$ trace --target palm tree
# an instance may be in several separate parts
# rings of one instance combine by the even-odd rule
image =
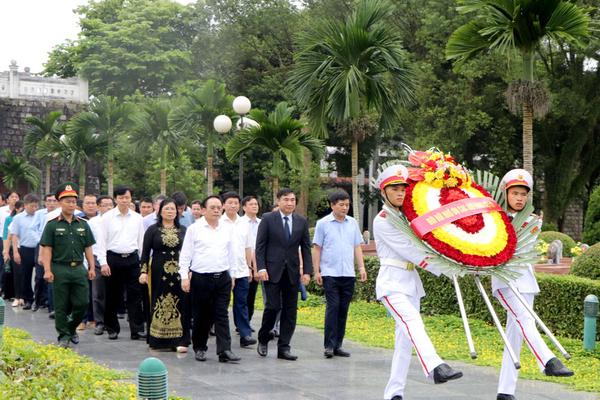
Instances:
[[[568,1],[554,0],[550,1],[514,0],[459,0],[458,12],[475,14],[472,20],[456,29],[451,35],[446,46],[446,57],[450,60],[456,60],[461,63],[483,52],[495,51],[510,57],[515,53],[520,55],[522,63],[522,73],[521,80],[509,86],[507,93],[508,104],[512,111],[516,112],[521,109],[523,122],[523,167],[533,175],[533,117],[543,117],[548,111],[549,99],[546,91],[542,84],[534,81],[535,57],[542,43],[560,46],[565,42],[576,45],[589,35],[590,17],[586,10]]]
[[[62,151],[70,167],[78,169],[79,181],[79,195],[82,199],[86,192],[86,166],[87,162],[95,157],[103,151],[106,147],[105,138],[94,132],[94,128],[83,128],[74,124],[71,123],[64,125],[63,134],[60,138],[60,142],[62,146]]]
[[[359,215],[358,184],[358,144],[367,133],[363,128],[370,125],[368,116],[374,114],[378,120],[378,127],[383,130],[389,130],[397,119],[401,107],[413,100],[415,75],[405,65],[405,55],[401,45],[401,36],[387,18],[393,10],[393,6],[385,0],[362,0],[352,14],[344,22],[328,20],[315,24],[313,29],[299,37],[299,49],[295,57],[295,65],[289,80],[290,86],[299,104],[306,112],[312,132],[319,138],[328,138],[327,124],[350,135],[352,155],[352,178],[353,216],[358,219]]]
[[[141,112],[134,117],[135,127],[131,139],[132,143],[140,150],[148,152],[152,146],[156,146],[160,154],[160,167],[161,171],[160,182],[160,193],[166,196],[167,172],[167,164],[170,159],[176,157],[182,136],[181,132],[174,129],[169,122],[169,115],[172,109],[171,101],[167,99],[150,99],[143,104]]]
[[[113,192],[114,162],[114,148],[117,138],[127,129],[132,125],[132,117],[135,111],[134,105],[127,103],[123,103],[114,97],[102,95],[93,99],[90,103],[88,111],[80,113],[71,120],[70,125],[70,129],[77,130],[86,130],[91,129],[93,134],[97,134],[100,140],[106,144],[108,193],[111,196]]]
[[[292,168],[301,169],[304,164],[304,150],[307,149],[315,157],[319,157],[324,147],[322,141],[303,131],[304,123],[292,117],[293,109],[284,102],[280,102],[276,107],[274,111],[267,116],[265,112],[257,109],[251,111],[249,116],[260,125],[246,128],[232,138],[226,145],[226,154],[229,161],[236,160],[246,151],[258,146],[263,148],[273,155],[271,173],[273,200],[274,204],[276,200],[276,194],[279,189],[279,180],[283,173],[285,162]]]
[[[34,157],[39,160],[44,164],[45,172],[45,189],[44,193],[49,193],[51,182],[51,168],[53,160],[58,156],[58,143],[61,132],[60,127],[61,123],[60,118],[63,114],[59,111],[52,111],[42,118],[33,116],[27,117],[25,121],[30,127],[25,136],[23,146],[24,155],[29,158]]]
[[[190,132],[197,137],[200,141],[205,143],[207,150],[207,195],[213,194],[213,168],[214,150],[216,143],[216,133],[213,127],[213,122],[215,117],[221,114],[227,114],[231,112],[232,96],[227,95],[225,85],[212,80],[207,80],[200,88],[196,90],[190,95],[183,98],[181,105],[175,108],[169,118],[172,125],[173,129],[183,132],[184,131]]]
[[[0,175],[2,175],[2,182],[9,188],[16,189],[20,183],[28,183],[35,191],[40,183],[41,175],[40,171],[23,157],[17,155],[5,148],[0,154],[2,159],[0,163]]]

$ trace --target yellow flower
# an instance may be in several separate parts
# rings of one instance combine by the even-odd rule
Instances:
[[[435,176],[436,175],[432,172],[426,172],[424,176],[425,180],[425,182],[430,183],[434,180]]]
[[[457,186],[458,182],[458,180],[456,178],[452,177],[450,179],[449,177],[446,181],[447,186],[452,187],[453,187]]]
[[[438,169],[435,173],[435,178],[440,179],[442,179],[444,176],[444,170],[440,169]]]

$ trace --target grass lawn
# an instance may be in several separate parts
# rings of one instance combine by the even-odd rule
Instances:
[[[441,357],[448,360],[457,360],[476,365],[500,367],[503,349],[503,343],[496,329],[480,320],[470,319],[470,326],[478,357],[474,361],[470,357],[462,322],[459,316],[426,316],[424,320],[429,335]],[[547,377],[540,372],[530,350],[524,344],[521,356],[520,378],[540,380],[564,384],[576,390],[596,392],[600,392],[600,346],[593,352],[583,352],[582,341],[573,339],[559,338],[561,343],[573,357],[565,364],[575,372],[575,376],[567,378]],[[345,338],[365,345],[392,349],[394,345],[394,321],[381,304],[359,301],[351,303]],[[311,295],[307,302],[301,302],[298,314],[298,324],[323,329],[325,307],[321,298]],[[550,345],[551,349],[557,353],[554,347]]]

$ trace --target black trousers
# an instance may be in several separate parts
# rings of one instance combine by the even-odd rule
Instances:
[[[232,287],[231,277],[227,271],[217,273],[208,273],[204,274],[193,272],[191,280],[191,289],[193,321],[192,332],[192,342],[194,351],[207,350],[207,343],[209,335],[209,329],[214,321],[216,339],[216,352],[219,354],[227,350],[231,350],[231,338],[229,326],[229,319],[228,308],[230,300]]]
[[[37,261],[39,257],[39,251],[40,247],[37,245],[35,253],[35,267],[34,290],[34,301],[37,306],[41,306],[47,303],[47,292],[48,294],[47,284],[44,278],[44,270],[43,266],[39,265]]]
[[[24,299],[25,303],[33,303],[34,296],[32,286],[32,277],[35,264],[35,248],[25,247],[21,246],[19,249],[19,253],[21,257],[21,264],[15,264],[13,269],[14,273],[15,297],[19,299]]]
[[[323,285],[326,301],[325,323],[324,336],[324,347],[329,348],[338,349],[342,347],[344,337],[349,306],[354,292],[355,281],[355,277],[337,277],[323,276]]]
[[[280,328],[278,344],[278,352],[289,351],[291,339],[295,330],[297,315],[298,289],[299,285],[298,279],[289,277],[289,271],[284,273],[278,283],[274,283],[269,281],[264,282],[264,286],[266,297],[266,302],[261,325],[258,336],[258,340],[262,343],[267,343],[272,337],[271,332],[275,325],[278,313],[281,309],[280,324]]]
[[[109,251],[107,254],[107,262],[111,270],[111,276],[105,277],[106,291],[106,300],[104,318],[104,324],[107,331],[120,333],[120,325],[117,316],[117,310],[124,287],[127,294],[127,300],[126,304],[129,320],[130,332],[132,334],[143,331],[143,325],[144,317],[142,311],[141,286],[139,283],[140,267],[138,254],[134,253],[128,257],[123,257],[115,253]]]
[[[254,313],[254,310],[256,295],[259,284],[260,283],[252,279],[249,284],[248,296],[247,297],[248,319],[250,322],[252,318],[252,317]]]

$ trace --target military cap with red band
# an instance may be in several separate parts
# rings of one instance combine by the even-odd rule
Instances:
[[[533,189],[533,179],[530,173],[523,169],[514,169],[507,172],[501,180],[501,187],[506,190],[512,187],[520,186],[526,187],[529,191]]]
[[[68,197],[73,197],[78,198],[78,187],[75,183],[67,182],[58,186],[56,190],[55,197],[56,195],[57,200]]]
[[[397,165],[392,165],[384,169],[379,175],[377,182],[378,187],[382,190],[386,187],[391,185],[395,185],[402,184],[407,185],[408,171],[406,167],[400,164],[395,164]]]

